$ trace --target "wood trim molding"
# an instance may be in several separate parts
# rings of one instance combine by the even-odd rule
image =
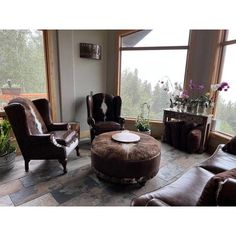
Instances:
[[[115,87],[116,94],[114,95],[120,95],[120,82],[121,64],[121,38],[122,36],[126,36],[135,32],[140,31],[138,30],[119,30],[116,34],[115,48],[115,52],[116,64],[115,72],[116,78],[116,82],[115,84],[116,88]]]
[[[120,49],[123,51],[131,51],[146,50],[175,50],[188,49],[188,46],[151,46],[153,47],[148,46],[146,47],[121,47]]]
[[[45,30],[43,31],[44,39],[45,59],[46,66],[46,70],[48,89],[48,97],[51,105],[52,111],[52,118],[53,120],[57,120],[59,115],[58,113],[56,99],[57,99],[56,92],[56,76],[55,72],[54,51],[53,37],[52,35],[54,31],[50,30]]]
[[[80,134],[80,139],[86,138],[90,138],[90,131],[88,130],[83,130],[85,131],[81,131]]]

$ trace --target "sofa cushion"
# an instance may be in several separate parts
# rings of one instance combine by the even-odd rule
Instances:
[[[203,190],[201,195],[197,203],[198,206],[216,206],[217,204],[217,196],[219,189],[221,183],[230,178],[236,179],[236,168],[230,170],[228,170],[221,173],[217,174],[210,179],[207,183]]]
[[[217,199],[217,205],[220,206],[236,206],[236,180],[231,178],[228,179],[221,183],[220,184]]]
[[[236,156],[225,152],[221,149],[220,149],[208,159],[200,164],[201,167],[208,170],[209,171],[213,172],[215,174],[225,171],[235,168],[236,168]]]
[[[228,153],[236,155],[236,136],[232,138],[222,149],[224,151]]]

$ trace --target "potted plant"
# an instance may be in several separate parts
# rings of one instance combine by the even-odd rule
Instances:
[[[0,121],[0,172],[3,171],[8,170],[14,167],[14,163],[16,154],[16,149],[11,143],[10,136],[11,126],[8,120],[5,119]]]
[[[11,80],[7,80],[7,83],[2,86],[1,91],[2,89],[2,94],[19,95],[21,93],[21,89],[20,85],[16,84],[11,82]]]
[[[135,125],[139,132],[142,132],[150,135],[151,134],[150,123],[149,114],[150,116],[150,105],[146,104],[148,103],[143,103],[141,106],[141,112],[138,116],[136,120],[136,124]]]

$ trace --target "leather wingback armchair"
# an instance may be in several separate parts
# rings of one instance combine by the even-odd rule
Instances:
[[[33,101],[28,99],[19,97],[11,100],[8,105],[4,107],[8,118],[11,125],[17,141],[25,162],[25,171],[28,172],[30,160],[41,159],[57,159],[63,166],[64,173],[66,173],[67,157],[72,150],[76,149],[78,156],[79,154],[79,142],[80,128],[79,123],[53,123],[51,118],[49,101],[45,99],[37,99]]]
[[[93,95],[89,95],[86,97],[87,109],[87,116],[88,114],[87,123],[89,124],[90,128],[91,141],[93,140],[95,136],[105,132],[120,130],[124,130],[124,122],[125,122],[124,118],[120,118],[121,108],[122,102],[120,96],[115,96],[107,94],[102,93],[98,93]]]

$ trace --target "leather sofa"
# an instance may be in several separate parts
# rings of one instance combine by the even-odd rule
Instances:
[[[144,194],[132,200],[131,205],[134,206],[236,206],[236,151],[231,149],[236,149],[236,145],[232,145],[232,142],[236,143],[236,138],[233,138],[228,144],[219,146],[211,157],[197,166],[193,167],[189,170],[177,180],[155,191]]]

